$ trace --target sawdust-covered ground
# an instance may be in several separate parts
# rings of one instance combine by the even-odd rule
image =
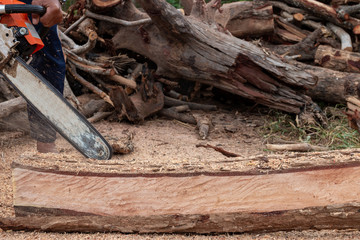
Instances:
[[[124,155],[114,155],[112,161],[124,166],[125,171],[147,171],[157,169],[157,171],[175,170],[189,171],[213,168],[214,171],[227,171],[234,167],[242,167],[243,162],[239,160],[258,155],[271,154],[264,150],[264,140],[260,130],[265,121],[266,115],[256,112],[242,112],[221,110],[214,113],[207,113],[212,122],[209,138],[205,140],[200,139],[195,126],[157,117],[153,117],[140,124],[131,124],[124,122],[109,122],[103,121],[94,125],[108,140],[130,138],[135,150],[131,153]],[[360,232],[351,230],[341,231],[332,230],[316,231],[301,231],[266,233],[203,235],[153,234],[140,235],[132,234],[99,233],[95,234],[69,234],[30,232],[9,232],[0,230],[0,239],[141,239],[194,239],[198,240],[209,239],[356,239],[360,239]],[[53,160],[70,159],[86,164],[86,159],[61,137],[57,141],[57,145],[60,152],[58,155],[48,154],[36,154],[35,149],[35,141],[22,131],[2,132],[0,136],[0,217],[11,217],[15,215],[12,206],[11,162],[23,159],[41,159],[44,165],[51,164]],[[229,152],[238,154],[237,161],[226,161],[231,159],[211,148],[197,147],[198,144],[220,147]],[[225,161],[228,165],[222,165]]]

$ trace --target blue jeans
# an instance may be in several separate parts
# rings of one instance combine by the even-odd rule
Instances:
[[[52,26],[46,36],[42,39],[44,43],[44,48],[32,55],[33,59],[30,64],[34,69],[38,72],[51,84],[61,93],[63,93],[64,86],[64,82],[66,70],[65,60],[63,55],[61,43],[57,33],[57,26]],[[46,119],[42,115],[37,113],[32,107],[28,105],[28,113],[30,125],[30,133],[33,138],[41,142],[54,142],[56,138],[56,131],[51,127]],[[43,26],[39,24],[34,27],[38,30]],[[31,0],[23,0],[24,3],[31,4]],[[34,94],[42,94],[40,91]],[[53,106],[55,110],[57,106]]]

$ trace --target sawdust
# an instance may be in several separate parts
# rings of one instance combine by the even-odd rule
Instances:
[[[21,132],[1,132],[0,147],[0,217],[13,217],[11,167],[12,162],[46,168],[54,168],[67,171],[89,171],[122,172],[129,173],[140,172],[145,173],[162,172],[221,171],[245,171],[253,168],[259,171],[267,171],[285,169],[290,166],[297,167],[331,161],[335,163],[354,161],[360,160],[360,150],[356,149],[323,153],[292,153],[276,154],[264,151],[265,147],[262,137],[258,130],[263,125],[264,115],[219,111],[211,114],[212,123],[210,136],[205,140],[200,139],[195,126],[156,117],[147,120],[143,123],[135,125],[124,122],[119,123],[103,121],[94,125],[106,139],[118,141],[131,136],[133,152],[122,155],[116,155],[109,161],[98,161],[91,159],[86,159],[60,136],[57,141],[57,147],[61,154],[39,154],[35,152],[35,142],[28,135]],[[299,231],[255,234],[223,234],[211,236],[203,235],[150,234],[145,235],[103,234],[66,234],[23,232],[4,232],[0,231],[0,239],[194,239],[198,240],[207,239],[349,239],[360,238],[360,233],[356,231]],[[200,144],[207,144],[221,148],[229,152],[239,155],[238,157],[227,157],[212,148],[195,147]]]

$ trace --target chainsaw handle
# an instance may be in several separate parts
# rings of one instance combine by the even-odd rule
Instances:
[[[0,5],[0,14],[8,14],[17,13],[36,14],[42,16],[46,13],[46,9],[45,7],[40,5],[22,4],[7,4],[3,5]],[[41,29],[39,31],[39,35],[42,40],[46,35],[48,33],[49,29],[48,27],[41,27]]]
[[[38,14],[41,16],[45,14],[46,12],[46,8],[42,6],[38,5],[24,4],[6,4],[4,5],[0,5],[0,14],[22,13],[33,14],[31,13]]]

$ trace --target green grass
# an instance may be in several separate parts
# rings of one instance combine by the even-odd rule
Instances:
[[[285,141],[294,142],[306,142],[315,145],[327,147],[332,150],[350,148],[360,148],[360,133],[348,126],[348,121],[346,115],[344,114],[345,110],[345,106],[336,106],[334,107],[326,107],[324,110],[327,118],[328,126],[325,128],[316,124],[314,125],[308,125],[299,127],[297,126],[295,117],[275,110],[270,111],[269,117],[261,130],[260,130],[267,142],[273,143],[277,143]]]

